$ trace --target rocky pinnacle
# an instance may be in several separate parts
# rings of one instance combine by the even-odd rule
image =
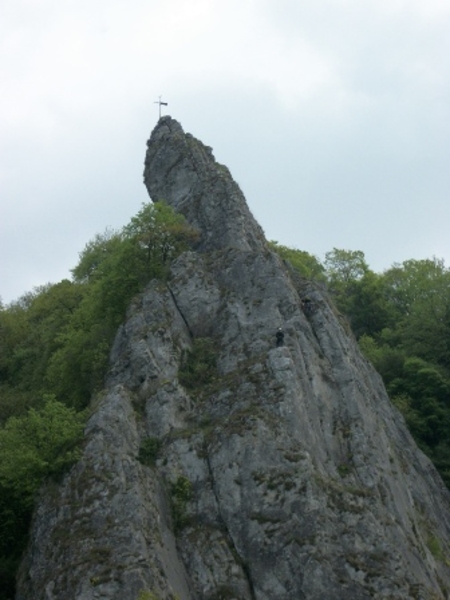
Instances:
[[[42,490],[35,510],[29,544],[19,575],[17,600],[444,600],[450,598],[450,495],[432,464],[416,446],[402,418],[389,399],[379,376],[361,353],[347,325],[322,288],[301,278],[269,248],[239,189],[226,168],[216,164],[210,149],[189,135],[170,116],[159,120],[147,146],[145,181],[152,200],[166,200],[201,232],[198,249],[183,253],[172,264],[168,281],[150,281],[143,294],[134,300],[113,344],[105,389],[92,405],[81,458],[60,483],[52,482]],[[276,344],[277,327],[284,327],[284,344]]]
[[[152,201],[164,201],[183,214],[189,222],[202,233],[201,249],[208,250],[229,246],[244,249],[262,249],[264,245],[264,234],[250,212],[242,192],[226,167],[216,162],[210,148],[189,134],[185,134],[180,124],[169,116],[160,119],[147,144],[144,175],[144,181]]]

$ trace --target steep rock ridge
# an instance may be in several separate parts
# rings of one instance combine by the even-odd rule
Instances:
[[[211,148],[206,146],[189,134],[185,134],[180,124],[169,116],[161,118],[148,141],[145,161],[144,180],[152,201],[164,200],[185,216],[190,224],[199,229],[202,235],[200,247],[205,250],[228,246],[257,250],[261,249],[265,244],[263,232],[250,213],[244,197],[236,182],[232,178],[228,169],[214,160]]]
[[[181,210],[203,235],[199,251],[185,253],[173,264],[169,282],[151,282],[142,297],[134,302],[113,346],[107,386],[87,426],[84,456],[60,484],[44,491],[34,517],[30,546],[21,568],[18,600],[134,599],[148,591],[147,599],[215,600],[442,599],[450,596],[450,497],[435,469],[415,445],[400,416],[390,403],[379,377],[363,357],[323,291],[297,277],[266,246],[259,230],[229,175],[214,188],[216,163],[208,150],[168,117],[161,119],[151,137],[146,162],[146,183],[154,200],[165,199]],[[146,439],[154,443],[154,464],[142,465],[136,457]],[[275,329],[283,325],[286,345],[275,348]],[[202,346],[215,355],[214,365],[203,363]],[[186,377],[193,365],[198,379]]]

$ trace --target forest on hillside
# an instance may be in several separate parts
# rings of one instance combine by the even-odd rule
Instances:
[[[25,545],[35,496],[44,481],[57,478],[77,459],[84,425],[93,400],[102,389],[110,348],[118,327],[124,320],[127,307],[151,279],[167,279],[172,259],[197,243],[197,232],[164,203],[149,203],[120,231],[107,231],[91,240],[80,254],[79,261],[72,271],[72,278],[37,288],[7,306],[0,305],[0,582],[0,600],[12,599],[14,592],[14,576]],[[371,270],[362,251],[334,249],[327,253],[323,262],[309,253],[270,242],[270,246],[302,276],[327,287],[338,309],[347,319],[362,350],[382,376],[391,399],[402,413],[416,442],[435,464],[448,487],[450,482],[450,273],[443,261],[436,258],[404,261],[379,274]]]

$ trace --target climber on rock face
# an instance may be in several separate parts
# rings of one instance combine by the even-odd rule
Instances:
[[[276,336],[276,343],[277,347],[283,346],[284,340],[284,333],[281,327],[277,329]]]
[[[312,303],[310,299],[310,298],[307,297],[303,299],[302,304],[303,309],[306,315],[307,314],[311,314],[312,310]]]

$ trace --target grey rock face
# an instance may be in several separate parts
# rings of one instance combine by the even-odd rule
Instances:
[[[147,151],[145,160],[144,181],[153,202],[163,200],[183,214],[191,225],[199,229],[202,235],[201,248],[209,250],[227,246],[257,250],[263,248],[265,244],[263,232],[250,213],[243,194],[225,166],[218,164],[214,159],[211,149],[189,134],[185,134],[180,124],[171,117],[167,116],[160,119],[147,144]]]
[[[321,290],[295,277],[284,263],[269,250],[229,176],[219,190],[210,185],[215,166],[211,153],[200,145],[200,157],[189,163],[185,148],[191,140],[172,119],[163,118],[152,135],[147,156],[146,181],[153,198],[170,200],[202,231],[202,248],[178,257],[168,283],[151,282],[142,297],[133,304],[112,348],[110,372],[105,392],[88,423],[84,456],[60,485],[44,490],[35,514],[30,546],[21,569],[18,600],[131,599],[231,600],[448,599],[450,584],[450,496],[433,466],[417,448],[396,409],[391,405],[379,376],[365,360],[343,322]],[[155,443],[154,464],[142,465],[136,458],[144,441],[149,438]],[[276,347],[275,331],[281,325],[285,333],[285,346]],[[302,298],[309,297],[312,307],[304,311]],[[220,194],[227,189],[232,192],[225,202]],[[201,348],[216,358],[208,362]]]

